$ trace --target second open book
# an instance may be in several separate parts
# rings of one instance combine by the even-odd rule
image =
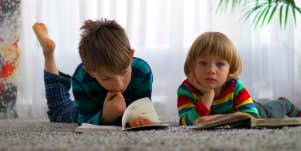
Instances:
[[[130,104],[126,109],[122,117],[122,127],[118,126],[100,125],[96,125],[85,123],[84,122],[81,126],[77,127],[75,131],[78,132],[92,131],[104,129],[119,130],[138,130],[157,129],[166,128],[170,125],[168,124],[161,123],[161,122],[152,103],[149,98],[143,98],[135,101]],[[137,126],[139,127],[131,128],[128,123],[139,118],[149,119],[152,123],[151,125],[141,126]]]
[[[193,129],[200,130],[205,129],[220,128],[218,127],[225,128],[280,128],[286,126],[300,126],[301,124],[301,118],[285,118],[277,119],[273,118],[273,119],[269,118],[265,118],[257,119],[252,116],[249,114],[241,112],[233,112],[235,113],[225,114],[221,114],[204,116],[199,119],[199,123],[192,126],[188,126],[188,128]]]

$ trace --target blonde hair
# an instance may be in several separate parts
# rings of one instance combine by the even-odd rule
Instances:
[[[240,57],[234,45],[229,38],[225,35],[219,32],[206,32],[202,34],[201,34],[194,42],[191,47],[187,56],[184,67],[184,71],[187,77],[192,72],[193,72],[194,67],[196,62],[195,62],[198,57],[207,56],[218,56],[224,59],[229,63],[230,67],[229,78],[236,78],[241,74],[242,70],[242,65]]]
[[[85,21],[84,25],[81,28],[82,32],[79,47],[79,53],[83,64],[85,68],[100,73],[106,71],[110,72],[114,74],[119,74],[130,65],[131,61],[131,46],[125,31],[118,23],[113,20],[110,20],[102,18],[104,19],[94,21],[90,20]]]

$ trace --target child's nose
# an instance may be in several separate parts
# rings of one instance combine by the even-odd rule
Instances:
[[[217,67],[213,64],[212,64],[208,66],[209,70],[208,68],[208,73],[211,74],[215,74],[216,73],[216,69]]]
[[[122,77],[118,77],[116,80],[115,86],[115,90],[120,92],[123,91],[124,87],[123,77],[122,79]]]

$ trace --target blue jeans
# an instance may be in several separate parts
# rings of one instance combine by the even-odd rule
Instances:
[[[266,103],[262,103],[256,102],[254,100],[255,105],[258,110],[261,117],[262,118],[282,118],[286,117],[288,112],[289,112],[289,107],[291,103],[289,100],[283,99],[280,99],[276,100],[272,100]]]
[[[76,107],[75,106],[74,101],[71,100],[69,91],[71,86],[71,76],[68,75],[63,73],[59,72],[59,75],[57,75],[44,71],[44,78],[46,94],[47,103],[48,107],[48,112],[47,110],[48,117],[51,122],[58,122],[73,123],[77,123],[78,116],[78,112]]]

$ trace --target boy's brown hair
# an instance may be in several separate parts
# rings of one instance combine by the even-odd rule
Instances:
[[[81,28],[83,31],[81,35],[81,39],[79,45],[79,51],[81,59],[83,64],[86,69],[100,73],[107,71],[113,74],[119,74],[126,69],[129,65],[131,61],[131,46],[125,31],[118,23],[113,20],[103,19],[94,21],[88,19]]]
[[[184,71],[186,75],[187,76],[192,73],[196,63],[197,62],[195,62],[198,57],[205,56],[218,56],[224,59],[229,63],[230,67],[229,78],[236,78],[241,74],[242,70],[242,65],[240,57],[234,45],[228,37],[223,34],[219,32],[205,32],[196,39],[192,45],[187,56],[184,67]]]

